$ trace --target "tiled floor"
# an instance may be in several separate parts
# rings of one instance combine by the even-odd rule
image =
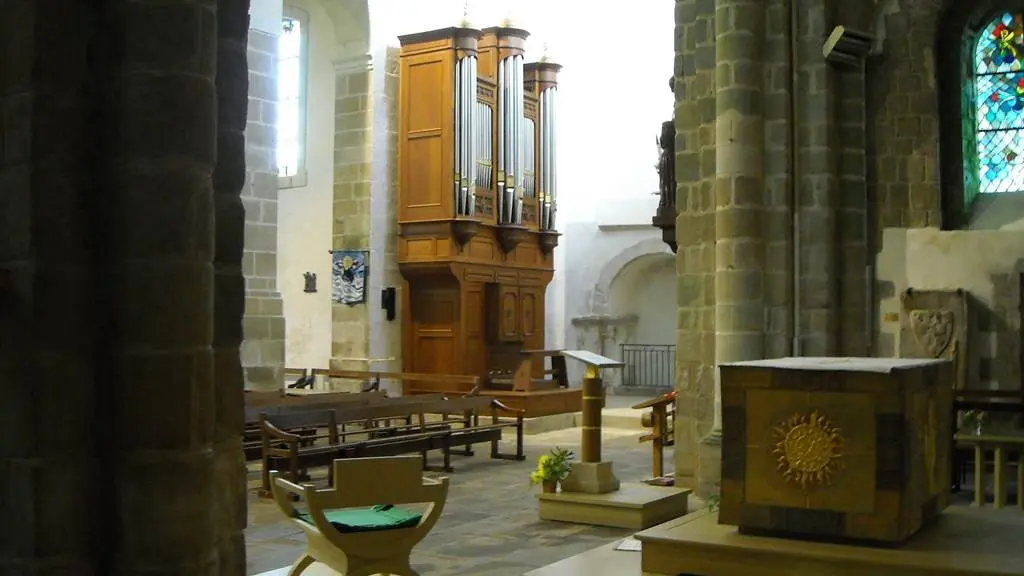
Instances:
[[[528,485],[528,476],[539,455],[556,445],[578,449],[579,429],[570,429],[526,437],[527,460],[523,462],[489,460],[486,446],[480,446],[475,457],[454,457],[455,472],[450,476],[451,487],[444,514],[432,532],[413,552],[413,566],[425,576],[518,576],[528,571],[599,546],[631,533],[627,530],[538,521],[535,489]],[[304,547],[304,536],[270,501],[259,499],[252,490],[249,509],[250,523],[247,532],[248,574],[252,575],[290,565]],[[603,458],[614,462],[616,474],[622,481],[635,481],[650,476],[650,444],[639,444],[637,438],[642,431],[605,429]],[[666,459],[671,463],[671,453],[668,449]]]

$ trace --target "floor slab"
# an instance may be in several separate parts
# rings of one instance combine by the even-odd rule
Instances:
[[[539,456],[556,446],[579,450],[580,438],[579,428],[541,433],[525,437],[527,460],[522,462],[490,460],[487,445],[478,446],[473,457],[453,456],[454,473],[450,474],[450,490],[445,512],[435,528],[413,552],[412,563],[423,576],[519,576],[526,572],[587,551],[628,535],[632,530],[580,525],[539,520],[536,494],[539,488],[529,486],[529,475]],[[258,485],[258,466],[250,474],[249,525],[247,532],[247,574],[255,575],[289,566],[305,549],[305,536],[268,500],[259,498],[254,490]],[[605,429],[602,440],[604,457],[615,462],[616,475],[625,482],[642,480],[650,475],[650,446],[638,444],[637,439],[643,431]],[[504,441],[502,449],[510,449],[510,444]],[[671,449],[665,456],[671,461]],[[431,455],[439,463],[440,455]]]

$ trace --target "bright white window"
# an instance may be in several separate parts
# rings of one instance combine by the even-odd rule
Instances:
[[[284,188],[304,186],[306,177],[305,165],[306,121],[306,96],[308,29],[308,21],[303,13],[296,10],[286,9],[278,42],[278,112],[276,160],[281,181],[280,186]]]

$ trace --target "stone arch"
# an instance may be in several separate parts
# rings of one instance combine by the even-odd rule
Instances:
[[[370,50],[371,32],[370,11],[367,0],[321,0],[325,10],[334,24],[337,58],[344,59],[354,58],[368,54]]]
[[[636,243],[624,249],[607,261],[602,268],[590,297],[590,309],[592,314],[600,315],[609,314],[609,297],[612,285],[615,280],[629,264],[642,257],[661,254],[675,257],[670,248],[659,238],[649,238]]]

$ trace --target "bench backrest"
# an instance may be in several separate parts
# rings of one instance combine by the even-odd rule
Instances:
[[[368,371],[313,369],[312,375],[341,379],[369,381],[371,389],[377,389],[381,380],[387,380],[401,382],[404,394],[408,390],[414,389],[433,390],[442,393],[461,391],[464,393],[480,387],[481,377],[474,375],[433,374],[402,372]]]
[[[334,410],[320,410],[316,411],[303,411],[280,414],[275,414],[261,413],[258,420],[262,423],[268,423],[279,429],[286,431],[301,428],[325,428],[332,429],[336,428],[336,418]]]

